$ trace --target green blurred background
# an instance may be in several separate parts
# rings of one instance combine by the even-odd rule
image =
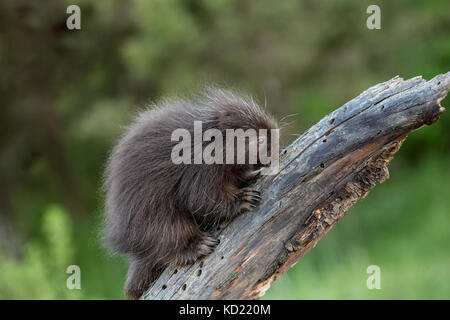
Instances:
[[[279,118],[292,114],[290,126],[282,133],[286,144],[327,114],[369,87],[397,75],[407,78],[420,75],[427,79],[450,70],[450,2],[410,0],[385,1],[293,0],[159,0],[39,1],[1,0],[0,8],[0,299],[51,299],[55,298],[122,299],[127,266],[125,258],[110,256],[100,243],[98,233],[102,219],[103,194],[100,190],[103,169],[109,152],[122,129],[139,109],[161,96],[187,94],[210,82],[239,88],[251,93]],[[450,299],[450,115],[444,113],[438,123],[411,134],[391,165],[391,178],[351,209],[347,217],[267,292],[265,298],[280,299]],[[81,31],[69,31],[66,27],[66,8],[71,3],[81,7]],[[67,290],[65,269],[72,263],[81,267],[81,290]],[[367,290],[366,267],[377,264],[381,269],[381,290]],[[366,9],[372,3],[381,7],[381,30],[368,30]],[[445,108],[450,106],[448,98],[441,103]]]

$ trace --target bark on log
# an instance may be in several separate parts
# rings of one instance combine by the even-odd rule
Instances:
[[[142,299],[257,299],[262,297],[271,284],[291,267],[331,229],[359,199],[365,197],[378,182],[383,183],[389,176],[388,165],[408,134],[412,131],[435,122],[444,110],[439,104],[450,89],[450,72],[438,76],[427,82],[419,76],[405,81],[398,76],[386,82],[373,86],[323,119],[298,138],[280,154],[280,173],[272,176],[266,176],[257,181],[254,187],[262,192],[264,201],[258,210],[241,215],[222,229],[215,231],[221,243],[212,254],[190,266],[176,269],[169,267],[150,287]]]

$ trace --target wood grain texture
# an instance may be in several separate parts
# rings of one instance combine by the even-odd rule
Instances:
[[[383,183],[389,176],[387,166],[409,133],[417,129],[435,122],[444,110],[439,104],[450,89],[450,72],[437,76],[428,82],[419,77],[406,80],[396,77],[386,82],[375,85],[324,118],[297,139],[280,154],[280,171],[277,175],[263,177],[253,186],[262,192],[264,201],[259,210],[243,214],[215,233],[220,240],[220,244],[212,254],[190,266],[176,269],[169,267],[150,287],[142,299],[257,299],[263,296],[272,283],[289,269],[333,227],[359,199],[364,198],[378,182]]]

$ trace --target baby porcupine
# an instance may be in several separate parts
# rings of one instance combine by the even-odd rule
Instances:
[[[193,263],[199,258],[212,252],[219,242],[207,232],[221,221],[230,219],[257,206],[261,199],[260,192],[243,186],[254,176],[254,172],[264,166],[259,159],[256,164],[212,164],[174,164],[171,158],[172,149],[179,142],[170,140],[173,131],[180,128],[186,129],[192,134],[194,130],[194,121],[201,121],[203,131],[214,128],[225,134],[226,129],[254,129],[258,133],[260,129],[267,129],[267,133],[264,137],[259,134],[257,141],[247,141],[245,151],[248,155],[248,143],[266,144],[270,154],[270,130],[278,128],[275,120],[264,112],[251,98],[227,90],[211,89],[195,100],[169,100],[141,113],[127,130],[112,152],[107,168],[105,179],[106,199],[105,240],[115,253],[130,255],[131,262],[125,287],[125,294],[128,299],[139,299],[147,287],[167,265],[184,265]]]

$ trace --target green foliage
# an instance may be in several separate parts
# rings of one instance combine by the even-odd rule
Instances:
[[[72,236],[72,225],[69,218],[62,208],[53,204],[46,211],[43,216],[42,227],[43,239],[29,242],[25,245],[23,256],[19,261],[8,257],[1,257],[0,262],[0,288],[0,299],[75,299],[81,297],[80,291],[67,289],[66,284],[66,279],[69,275],[66,274],[66,268],[70,265],[75,264],[74,257],[74,244]]]

